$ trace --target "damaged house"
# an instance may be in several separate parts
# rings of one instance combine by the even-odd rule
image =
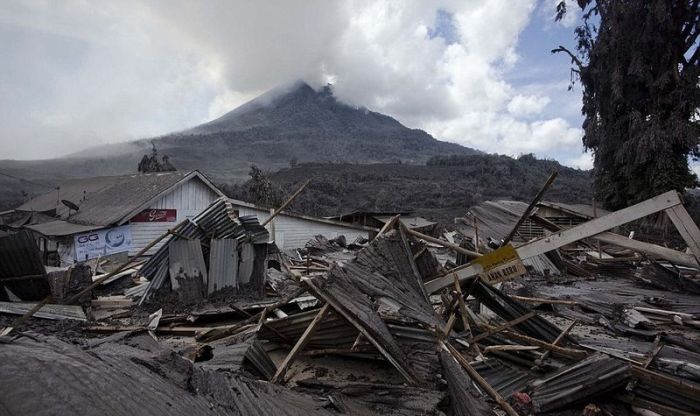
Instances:
[[[190,172],[169,172],[75,179],[64,182],[51,191],[34,198],[15,209],[14,215],[20,218],[9,225],[15,229],[25,229],[32,232],[46,262],[54,266],[64,266],[76,262],[122,252],[133,255],[159,235],[183,220],[197,215],[223,194],[207,177],[195,170]],[[155,246],[148,254],[156,251],[160,246]]]

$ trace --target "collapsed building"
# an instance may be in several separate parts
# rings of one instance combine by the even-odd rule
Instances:
[[[39,252],[31,249],[31,237],[15,234],[0,240],[0,260],[22,253],[22,261],[0,263],[0,283],[12,298],[0,303],[0,364],[1,408],[12,414],[125,414],[322,415],[342,414],[439,415],[545,414],[623,415],[634,414],[693,415],[700,409],[700,261],[700,231],[686,211],[677,192],[671,192],[612,213],[558,204],[484,203],[456,221],[456,231],[437,238],[410,227],[399,215],[387,216],[373,234],[356,238],[316,236],[302,248],[278,247],[268,224],[281,213],[273,210],[265,219],[243,214],[234,202],[220,197],[195,216],[178,223],[141,248],[139,255],[153,250],[146,260],[135,255],[113,268],[96,261],[97,275],[82,262],[62,271],[42,271]],[[666,216],[678,237],[668,246],[635,238],[623,228],[649,216]],[[28,303],[23,288],[39,297]]]

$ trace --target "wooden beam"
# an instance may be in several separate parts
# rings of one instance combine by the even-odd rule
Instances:
[[[514,295],[510,295],[511,298],[519,301],[533,303],[556,304],[573,305],[577,305],[578,302],[570,300],[547,299],[543,298],[538,298],[526,297]]]
[[[517,318],[495,327],[490,327],[487,331],[472,338],[466,341],[470,344],[475,343],[479,341],[495,334],[527,320],[537,315],[534,311],[530,311],[530,312]]]
[[[571,228],[546,236],[517,248],[518,255],[523,259],[539,255],[585,238],[591,237],[616,227],[678,205],[682,203],[676,190],[668,192],[626,208],[622,209]]]
[[[418,238],[432,243],[438,245],[448,248],[466,255],[472,258],[483,256],[476,252],[469,250],[447,241],[429,236],[408,228],[405,228],[406,233]]]
[[[578,322],[579,321],[575,320],[565,328],[557,337],[551,344],[557,346]],[[550,354],[552,350],[548,350],[544,352],[544,353],[540,358],[535,361],[538,365],[542,363]]]
[[[489,352],[516,351],[531,351],[540,349],[542,347],[536,346],[514,345],[494,345],[492,346],[488,346],[483,349],[483,354],[488,354]],[[548,352],[550,351],[545,351]]]
[[[462,323],[464,329],[471,338],[472,336],[472,332],[469,324],[468,317],[467,307],[465,302],[459,281],[456,275],[453,274],[455,289],[457,293],[458,297],[459,307]]]
[[[609,232],[605,232],[591,237],[599,241],[632,250],[636,252],[641,253],[656,259],[662,259],[667,260],[675,264],[680,265],[697,268],[700,264],[695,256],[657,245],[628,238],[621,235]]]
[[[372,240],[371,242],[373,242],[383,234],[394,227],[397,221],[399,221],[400,215],[401,214],[397,214],[384,224],[384,225],[377,234]]]
[[[442,330],[442,334],[446,337],[449,336],[450,331],[451,332],[455,322],[456,322],[456,311],[453,311],[453,312],[449,317],[448,321],[445,326]]]
[[[512,331],[504,330],[503,333],[508,337],[529,343],[529,344],[538,346],[556,353],[578,359],[584,358],[589,355],[586,351],[561,347],[538,339],[517,333]],[[494,328],[487,325],[486,326],[490,328]]]
[[[329,309],[329,305],[327,302],[319,311],[282,363],[274,375],[271,380],[274,383],[279,383],[284,381],[284,376],[291,365],[316,331],[320,323],[328,313]]]
[[[700,230],[683,206],[684,205],[678,205],[665,211],[685,241],[691,251],[697,260],[700,260]]]
[[[639,203],[630,207],[622,209],[571,228],[557,232],[516,248],[519,258],[524,259],[536,256],[586,238],[592,237],[616,227],[644,217],[682,204],[679,195],[676,191],[670,191]],[[479,264],[470,264],[455,271],[460,282],[480,274],[483,270]],[[426,283],[426,289],[427,293],[433,293],[452,284],[451,276],[443,276]]]
[[[558,171],[554,170],[550,175],[545,183],[536,195],[534,199],[530,203],[508,235],[505,238],[501,244],[501,246],[505,246],[510,242],[517,232],[518,229],[522,224],[530,215],[534,209],[536,205],[541,199],[546,191],[556,178],[558,175]]]
[[[441,347],[447,351],[464,369],[472,380],[474,380],[509,416],[518,416],[518,414],[498,392],[477,372],[461,354],[460,352],[447,342],[440,341]]]
[[[296,197],[304,190],[306,186],[310,183],[311,179],[309,179],[303,183],[301,187],[296,191],[277,209],[261,224],[263,227],[267,225],[271,221],[289,205],[293,202]]]

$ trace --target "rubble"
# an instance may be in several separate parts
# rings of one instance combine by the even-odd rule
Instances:
[[[157,241],[166,241],[147,261],[131,258],[97,275],[85,264],[47,272],[24,237],[12,235],[12,242],[0,241],[0,260],[24,246],[29,250],[0,270],[0,281],[6,297],[0,304],[0,325],[7,327],[0,337],[0,407],[14,414],[82,414],[295,415],[368,414],[406,415],[633,414],[641,409],[663,415],[692,415],[700,410],[700,262],[700,231],[688,216],[677,193],[668,193],[621,211],[597,215],[537,199],[531,203],[489,202],[473,208],[448,239],[425,235],[392,217],[371,241],[318,236],[303,249],[279,251],[255,217],[238,217],[229,201],[220,198],[198,215],[174,227]],[[622,226],[663,211],[679,230],[677,242],[670,246],[630,239]],[[563,213],[571,218],[547,216],[547,212]],[[65,319],[78,320],[66,331]]]

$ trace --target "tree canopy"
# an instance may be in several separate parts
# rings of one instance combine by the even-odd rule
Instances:
[[[580,80],[583,91],[583,145],[594,153],[594,182],[597,196],[606,208],[617,209],[672,189],[682,190],[694,186],[697,178],[689,169],[688,157],[698,158],[700,130],[698,110],[700,103],[698,35],[700,31],[699,0],[577,0],[582,12],[581,24],[575,29],[578,49],[573,52],[561,46],[551,52],[566,52],[572,59],[574,79]],[[566,14],[566,4],[563,0],[557,7],[557,19]]]

